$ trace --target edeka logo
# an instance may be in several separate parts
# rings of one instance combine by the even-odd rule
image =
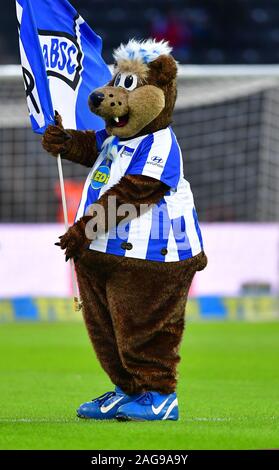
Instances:
[[[109,167],[105,165],[101,165],[93,174],[92,178],[91,179],[91,187],[94,189],[99,189],[103,186],[108,183],[110,176],[110,169]]]
[[[66,82],[75,91],[80,79],[82,53],[76,37],[64,32],[42,30],[38,30],[39,37],[47,73],[47,75],[56,77]]]

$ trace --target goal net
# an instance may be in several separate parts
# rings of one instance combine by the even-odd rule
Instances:
[[[178,96],[173,126],[182,149],[185,175],[193,189],[200,220],[205,221],[279,221],[279,113],[278,109],[279,93],[279,68],[275,66],[229,66],[225,67],[211,66],[205,67],[181,66],[179,71]],[[56,161],[44,152],[40,143],[40,136],[33,133],[30,127],[20,66],[1,66],[0,73],[0,222],[55,222],[59,216],[60,204]],[[66,162],[63,165],[70,208],[75,213],[79,193],[88,169]]]

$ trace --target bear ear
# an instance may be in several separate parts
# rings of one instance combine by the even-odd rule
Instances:
[[[156,59],[148,64],[154,81],[160,85],[164,86],[171,81],[176,78],[177,74],[177,65],[175,59],[170,55],[161,55]]]

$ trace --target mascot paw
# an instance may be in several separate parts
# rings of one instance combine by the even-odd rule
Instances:
[[[46,130],[42,139],[42,145],[45,150],[55,156],[56,156],[60,153],[61,154],[68,152],[71,144],[72,137],[70,133],[66,131],[63,127],[62,120],[61,116],[56,112],[55,115],[55,119],[56,125],[49,125]]]
[[[87,248],[90,244],[92,240],[87,239],[85,232],[86,223],[92,218],[87,216],[83,217],[71,227],[68,230],[65,234],[59,237],[60,241],[54,244],[59,247],[63,250],[65,250],[65,261],[67,261],[71,258],[73,258],[75,262],[80,256],[83,250]]]

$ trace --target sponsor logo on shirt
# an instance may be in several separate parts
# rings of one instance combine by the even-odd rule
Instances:
[[[91,179],[91,187],[94,189],[99,189],[103,186],[108,183],[110,176],[110,169],[109,167],[105,165],[101,165],[93,174],[92,178]]]
[[[162,164],[163,162],[163,158],[157,156],[153,156],[152,158],[151,156],[151,162],[149,159],[146,163],[150,165],[157,166],[161,168],[163,168],[164,165]]]

